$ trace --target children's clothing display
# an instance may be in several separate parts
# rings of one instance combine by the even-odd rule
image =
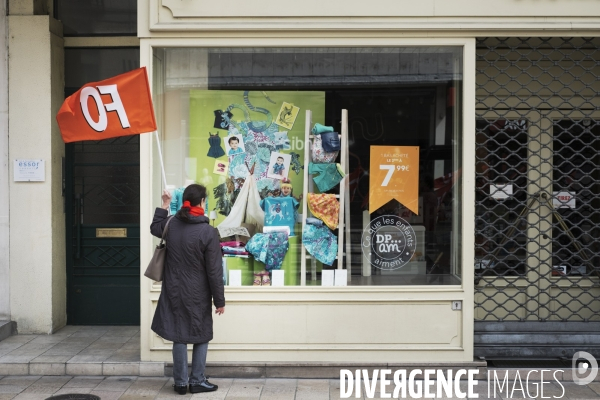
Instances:
[[[310,217],[306,218],[306,223],[309,224],[319,226],[323,226],[324,222],[317,218]]]
[[[177,188],[173,191],[170,205],[170,209],[171,215],[173,215],[181,208],[183,204],[183,200],[182,199],[185,188],[181,187],[182,188]]]
[[[283,172],[285,168],[285,166],[286,165],[277,163],[273,165],[273,174],[279,175],[283,175]]]
[[[343,178],[336,164],[321,164],[309,163],[309,174],[314,175],[313,179],[317,187],[320,192],[325,192],[330,190],[336,186]]]
[[[315,123],[311,131],[311,132],[313,135],[317,135],[328,132],[333,132],[334,130],[334,128],[330,126],[325,126],[319,123]]]
[[[320,135],[313,136],[314,137],[311,149],[311,158],[313,163],[331,163],[335,161],[338,155],[338,151],[330,152],[326,152],[323,148],[322,143],[322,139]]]
[[[210,148],[207,154],[208,157],[217,158],[221,157],[225,155],[225,152],[221,146],[221,137],[220,139],[218,132],[215,136],[209,133],[209,140],[208,138]]]
[[[262,231],[264,220],[264,212],[260,206],[260,196],[253,176],[249,175],[246,179],[228,216],[217,227],[221,237],[226,237],[231,235],[231,230],[241,227],[243,222],[256,226],[257,231]]]
[[[293,197],[289,196],[283,197],[268,197],[260,201],[260,208],[264,210],[265,214],[264,226],[288,226],[290,229],[290,235],[294,235],[294,228],[296,221],[297,210],[299,206],[299,202]]]
[[[336,152],[340,150],[341,146],[339,135],[337,132],[328,132],[320,135],[321,137],[322,146],[325,152]]]
[[[321,194],[307,193],[307,199],[308,207],[311,213],[317,218],[324,222],[330,229],[335,230],[338,226],[340,205],[334,194]]]
[[[257,260],[265,264],[266,271],[270,271],[274,269],[280,269],[284,258],[289,248],[288,235],[282,232],[271,232],[269,233],[257,233],[250,239],[246,245],[246,250]]]
[[[232,113],[228,111],[216,110],[214,112],[215,118],[214,127],[218,129],[221,129],[228,130],[230,125],[230,120],[233,115]]]
[[[331,266],[336,258],[338,249],[337,237],[326,226],[317,226],[309,224],[304,226],[302,234],[302,242],[308,252],[319,261],[327,265]]]

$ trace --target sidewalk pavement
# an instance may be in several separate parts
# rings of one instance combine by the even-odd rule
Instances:
[[[219,390],[211,393],[179,395],[174,392],[172,386],[173,380],[167,376],[170,371],[164,363],[140,362],[139,327],[95,326],[68,326],[51,335],[14,335],[0,342],[0,400],[41,400],[64,394],[93,394],[104,400],[198,399],[227,400],[240,399],[267,400],[331,400],[340,398],[340,379],[286,379],[268,378],[246,379],[223,378],[216,375],[209,380],[219,386]],[[557,376],[566,391],[562,397],[562,388],[551,377],[544,387],[544,396],[568,399],[600,399],[600,378],[586,386],[577,386],[572,381],[570,368]],[[496,370],[501,381],[506,373],[512,389],[515,375],[519,372],[524,384],[528,369],[515,369],[487,368],[488,374]],[[476,391],[481,399],[487,399],[487,381],[480,380]],[[509,398],[504,390],[504,395],[496,395],[496,400]],[[466,391],[467,381],[461,381],[461,388]],[[521,392],[516,391],[513,398],[522,398]],[[534,379],[539,383],[539,372]],[[536,387],[530,384],[530,388],[533,392]],[[380,394],[376,390],[375,399]]]
[[[104,377],[100,376],[7,376],[0,379],[0,400],[43,400],[55,396],[69,394],[89,394],[98,396],[103,400],[150,400],[154,399],[179,400],[199,399],[219,400],[340,400],[339,380],[297,379],[227,379],[211,378],[210,381],[220,386],[217,392],[179,395],[172,389],[173,379],[166,377],[145,377],[123,376]],[[593,383],[588,386],[579,386],[572,383],[561,382],[565,388],[565,394],[561,399],[600,399],[600,383]],[[561,396],[562,391],[557,384],[545,384],[544,398],[553,398]],[[486,381],[479,381],[479,399],[488,399]],[[522,398],[521,392],[516,392],[514,398]],[[462,386],[465,391],[467,382],[463,382]],[[507,399],[497,395],[495,399]],[[377,392],[375,398],[379,399]],[[350,398],[355,399],[354,395]]]

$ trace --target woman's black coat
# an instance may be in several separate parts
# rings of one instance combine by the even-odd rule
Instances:
[[[225,307],[222,261],[222,255],[217,230],[210,226],[208,218],[204,216],[190,217],[189,223],[175,216],[166,233],[166,260],[161,292],[151,328],[162,338],[178,343],[192,344],[209,342],[213,337],[213,327],[211,297],[216,307]],[[153,236],[160,237],[168,220],[167,211],[157,207],[150,229]]]

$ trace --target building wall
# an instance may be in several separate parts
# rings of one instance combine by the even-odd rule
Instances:
[[[15,182],[11,179],[9,184],[10,194],[10,291],[11,317],[17,324],[20,333],[50,333],[66,324],[65,223],[64,219],[62,189],[62,160],[64,148],[54,116],[63,99],[64,85],[63,81],[62,28],[61,24],[47,15],[10,15],[8,19],[9,35],[9,135],[10,160],[21,159],[41,159],[45,161],[45,182]],[[9,163],[9,176],[13,174],[13,165]]]

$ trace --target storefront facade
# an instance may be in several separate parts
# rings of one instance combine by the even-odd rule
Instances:
[[[327,363],[472,362],[474,358],[559,358],[581,349],[596,354],[593,335],[599,330],[598,254],[600,239],[597,229],[600,194],[597,166],[600,77],[599,6],[583,0],[531,4],[517,0],[496,4],[478,1],[399,3],[385,0],[367,3],[310,2],[289,8],[270,0],[215,6],[202,1],[157,0],[115,3],[106,23],[81,22],[88,9],[65,0],[46,10],[36,2],[15,2],[9,12],[8,147],[6,192],[10,211],[1,241],[7,249],[0,279],[7,288],[0,297],[1,318],[16,320],[20,333],[52,332],[67,324],[140,324],[142,361],[171,361],[170,344],[149,330],[161,286],[138,274],[148,262],[157,241],[147,232],[164,183],[154,135],[62,146],[54,117],[62,99],[83,84],[143,66],[149,70],[167,183],[171,191],[197,181],[209,189],[208,211],[215,211],[214,226],[220,226],[234,206],[252,167],[256,190],[263,197],[279,198],[282,179],[269,177],[273,153],[284,156],[286,174],[299,201],[298,213],[307,217],[306,194],[319,191],[308,171],[312,159],[310,129],[318,122],[343,134],[338,161],[347,178],[331,189],[343,209],[340,227],[328,230],[341,251],[330,265],[315,262],[301,244],[306,221],[299,216],[282,266],[284,286],[253,287],[254,273],[264,269],[258,260],[227,257],[226,314],[215,318],[215,337],[209,351],[209,362],[318,364]],[[400,218],[415,239],[399,268],[375,265],[386,257],[365,251],[365,238],[378,217]],[[417,156],[410,185],[388,199],[374,191],[399,154]],[[38,183],[13,182],[12,159],[47,159],[46,181]],[[211,153],[218,133],[220,150],[230,152],[229,136],[240,135],[245,156]],[[22,205],[23,199],[48,198],[39,218]],[[127,228],[128,238],[99,238],[95,229]],[[231,116],[231,127],[217,124],[215,112]],[[231,283],[231,270],[241,270],[241,285]],[[390,181],[409,179],[396,168]],[[290,107],[292,118],[282,122],[284,106]],[[32,125],[30,116],[41,110],[46,113]],[[34,102],[24,93],[39,92]]]
[[[151,72],[168,184],[179,188],[194,180],[205,184],[213,196],[228,183],[209,167],[216,161],[207,155],[209,137],[217,133],[226,138],[233,131],[212,126],[215,111],[231,112],[243,137],[261,120],[278,132],[268,114],[277,114],[283,101],[301,108],[287,135],[291,145],[280,153],[298,153],[301,161],[306,150],[306,110],[312,111],[312,121],[333,126],[336,131],[348,127],[348,161],[346,173],[358,173],[358,185],[347,185],[346,235],[343,263],[335,262],[331,268],[348,271],[346,287],[324,287],[322,270],[296,256],[284,273],[298,276],[282,287],[254,287],[247,283],[226,287],[227,315],[215,319],[215,336],[209,357],[211,361],[270,362],[472,362],[474,354],[474,321],[508,322],[501,295],[519,304],[521,295],[535,300],[550,287],[557,293],[549,295],[563,305],[576,297],[580,280],[588,282],[584,321],[593,321],[599,310],[594,305],[593,263],[581,276],[565,276],[558,284],[540,273],[540,266],[553,264],[548,255],[532,255],[518,267],[538,277],[524,279],[520,287],[504,270],[482,267],[491,258],[506,264],[498,250],[516,218],[507,216],[500,240],[487,238],[486,229],[497,221],[484,214],[495,211],[489,201],[502,202],[489,189],[505,183],[479,170],[479,164],[496,164],[496,146],[510,146],[513,140],[481,138],[479,133],[496,126],[503,135],[529,111],[547,108],[556,113],[556,104],[535,104],[541,93],[538,89],[524,102],[516,89],[501,92],[516,81],[526,90],[533,90],[519,75],[494,62],[505,54],[484,37],[553,37],[568,24],[570,36],[593,36],[589,6],[578,2],[535,7],[517,2],[503,5],[497,16],[479,1],[453,4],[430,2],[401,7],[393,2],[314,5],[279,11],[276,3],[239,4],[226,11],[198,3],[158,1],[138,5],[141,64]],[[360,169],[373,171],[372,146],[419,146],[419,195],[423,209],[416,217],[393,201],[376,210],[369,210],[369,178],[361,183]],[[394,272],[370,265],[361,248],[362,232],[380,215],[404,216],[419,242],[410,261]],[[162,185],[156,143],[148,136],[141,140],[141,226],[148,225]],[[169,361],[169,344],[148,329],[161,286],[141,281],[142,359]],[[525,56],[513,69],[529,71],[526,61],[555,77],[543,61],[555,59],[569,41],[513,44],[499,38],[502,50],[528,48],[542,59]],[[529,240],[515,246],[540,252],[551,234],[540,224],[558,225],[546,217],[530,223]],[[543,166],[529,162],[524,174],[529,181],[522,189],[533,196],[534,174],[548,175]],[[502,205],[518,215],[523,208],[515,186]],[[572,119],[576,108],[581,116],[591,116],[572,97],[560,104]],[[209,209],[217,211],[216,226],[225,218],[222,198],[209,197]],[[155,243],[148,233],[141,232],[142,266]],[[296,196],[310,181],[303,180],[301,171],[289,171]],[[549,318],[540,314],[522,316],[513,308],[506,313],[516,321],[542,321]],[[539,142],[533,127],[518,148],[524,151]],[[582,49],[596,47],[593,41],[574,42],[585,60],[597,60]],[[554,86],[570,87],[561,77],[540,85],[554,93]],[[592,66],[586,67],[592,80],[583,85],[593,92],[598,80]],[[279,189],[257,178],[264,195]],[[581,314],[574,310],[567,316],[551,311],[557,322]],[[260,151],[249,150],[245,162],[260,158]],[[538,311],[548,306],[542,299],[537,304]],[[504,73],[508,82],[493,79]],[[487,181],[479,188],[475,178]],[[584,246],[591,252],[594,240]],[[228,177],[243,179],[231,171]],[[348,109],[347,123],[341,112]],[[523,186],[515,176],[512,184]],[[231,166],[232,158],[222,156]],[[241,188],[233,186],[228,194]]]

